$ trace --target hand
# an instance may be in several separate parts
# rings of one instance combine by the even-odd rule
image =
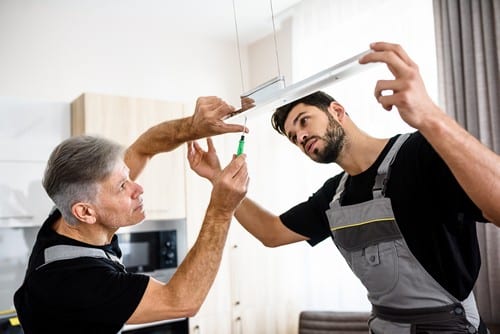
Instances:
[[[206,178],[212,183],[213,183],[217,175],[221,172],[221,168],[220,164],[212,139],[208,136],[207,141],[208,150],[205,152],[197,142],[188,142],[188,159],[190,168],[200,176]]]
[[[401,46],[394,44],[379,42],[370,45],[373,52],[362,57],[359,61],[361,64],[377,62],[382,62],[386,64],[391,72],[395,76],[394,80],[379,80],[376,85],[375,90],[375,96],[378,102],[387,110],[391,110],[393,106],[396,106],[403,120],[411,126],[417,129],[426,124],[426,120],[435,115],[440,109],[431,99],[426,90],[417,65],[408,56]],[[388,91],[392,91],[392,94],[382,94]]]
[[[194,138],[203,138],[225,133],[246,131],[242,125],[234,124],[227,124],[222,120],[234,112],[234,108],[219,98],[214,96],[208,97],[200,97],[197,99],[195,111],[192,117],[192,122],[191,126],[195,134]]]
[[[251,108],[255,107],[255,102],[252,98],[248,97],[241,97],[240,100],[241,104],[241,108],[237,110],[236,110],[231,113],[227,115],[222,119],[225,119],[234,116],[243,112]]]
[[[238,156],[234,156],[233,160],[219,173],[217,175],[213,182],[213,187],[210,204],[211,208],[220,212],[233,215],[234,212],[246,195],[249,181],[248,171],[246,161],[246,154],[242,154]]]

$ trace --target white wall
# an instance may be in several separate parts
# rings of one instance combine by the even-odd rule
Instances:
[[[168,16],[151,7],[149,12],[134,12],[134,1],[101,1],[95,0],[77,1],[55,0],[1,0],[0,8],[0,95],[45,99],[70,102],[84,91],[184,101],[194,100],[198,95],[219,95],[231,102],[238,101],[240,77],[236,47],[234,43],[220,42],[198,35],[194,36],[184,32],[183,27],[169,25]],[[147,6],[154,2],[150,1],[141,6]],[[193,23],[186,19],[186,26]],[[142,5],[135,1],[135,6]]]

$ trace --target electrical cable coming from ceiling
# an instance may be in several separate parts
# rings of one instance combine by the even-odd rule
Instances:
[[[233,15],[235,26],[236,37],[237,49],[238,54],[240,71],[241,87],[242,91],[246,90],[244,88],[243,71],[241,55],[240,46],[239,36],[237,19],[235,1],[236,0],[232,0],[233,10]]]
[[[280,65],[279,61],[278,50],[277,40],[275,22],[275,16],[274,14],[272,0],[269,1],[270,5],[271,15],[272,20],[273,32],[274,41],[275,51],[276,60],[278,75],[278,77],[281,77]]]
[[[236,9],[235,0],[232,0],[233,10],[233,14],[235,26],[236,39],[239,62],[240,71],[241,83],[242,92],[246,91],[245,90],[242,61],[239,35]],[[278,77],[281,77],[281,74],[279,58],[277,42],[277,38],[275,22],[275,17],[274,13],[272,0],[269,0],[271,15],[274,42],[276,62],[277,69],[278,73]]]

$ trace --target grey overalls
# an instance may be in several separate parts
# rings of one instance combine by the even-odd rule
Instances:
[[[339,201],[344,189],[348,174],[344,173],[328,210],[326,212],[336,245],[346,260],[352,270],[361,281],[368,291],[368,298],[372,305],[372,316],[369,322],[370,332],[378,334],[433,333],[476,333],[480,322],[473,292],[462,303],[444,289],[422,266],[410,251],[395,220],[390,199],[385,197],[385,188],[390,172],[390,167],[399,149],[410,134],[400,135],[379,167],[373,189],[373,200],[351,205],[341,206]]]

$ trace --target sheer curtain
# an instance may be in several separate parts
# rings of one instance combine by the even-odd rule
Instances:
[[[500,149],[500,74],[499,70],[500,56],[498,49],[500,42],[500,0],[434,0],[434,5],[436,24],[436,35],[439,64],[440,87],[442,103],[448,114],[452,115],[458,122],[483,143],[498,153]],[[486,322],[500,324],[500,230],[494,226],[478,224],[478,234],[482,255],[482,268],[475,289],[476,297],[482,316]]]

